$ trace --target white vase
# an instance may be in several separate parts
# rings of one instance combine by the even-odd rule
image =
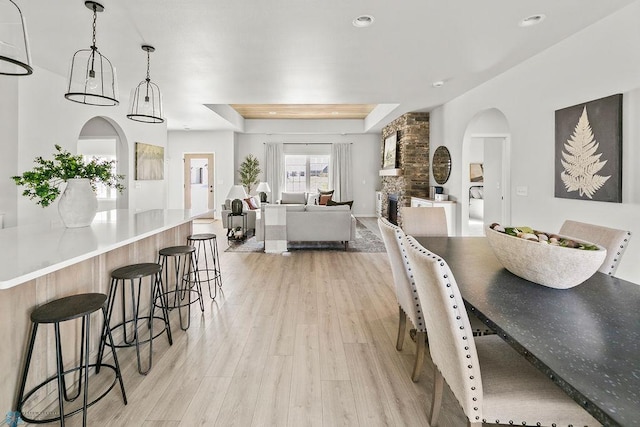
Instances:
[[[73,228],[89,226],[92,222],[96,214],[98,205],[96,194],[93,190],[89,179],[68,179],[66,188],[60,198],[58,204],[59,213],[65,226],[69,228]]]

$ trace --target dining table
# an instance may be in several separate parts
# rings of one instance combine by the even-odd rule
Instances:
[[[582,283],[569,289],[554,289],[528,281],[513,274],[504,268],[495,256],[486,237],[416,237],[417,241],[426,249],[444,259],[450,267],[468,309],[605,426],[640,426],[640,285],[598,272]]]

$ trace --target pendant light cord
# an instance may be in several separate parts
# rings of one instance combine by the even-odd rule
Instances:
[[[151,51],[147,50],[147,67],[146,84],[146,88],[145,101],[148,102],[150,98],[149,97],[150,69],[150,52]]]
[[[147,70],[146,79],[148,83],[150,80],[150,53],[148,49],[147,51]]]
[[[95,3],[93,5],[93,22],[92,29],[93,33],[92,38],[92,43],[91,50],[92,48],[91,59],[91,65],[90,76],[93,77],[95,76],[94,66],[95,58],[95,52],[97,51],[96,42],[97,11],[97,7]]]

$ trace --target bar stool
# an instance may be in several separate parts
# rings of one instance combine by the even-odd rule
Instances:
[[[216,234],[210,233],[203,233],[187,236],[187,244],[196,247],[195,264],[195,274],[199,276],[200,283],[206,281],[209,289],[210,298],[214,300],[217,295],[217,288],[222,288],[221,271],[217,245]],[[214,291],[212,296],[211,285],[212,280],[214,284]],[[201,256],[204,261],[204,267],[201,263]]]
[[[26,360],[18,395],[17,411],[20,415],[20,419],[29,423],[45,423],[59,421],[63,427],[65,418],[83,412],[83,425],[87,424],[87,408],[103,398],[113,389],[118,381],[120,386],[124,404],[128,404],[121,373],[115,350],[112,350],[113,364],[102,364],[99,358],[94,365],[89,363],[90,340],[90,320],[91,314],[97,311],[102,311],[102,316],[105,324],[107,320],[107,314],[104,306],[107,296],[100,293],[87,293],[56,299],[37,308],[31,313],[32,328]],[[25,389],[39,324],[53,324],[55,331],[56,361],[57,373],[35,387],[25,394]],[[45,419],[32,419],[23,413],[24,405],[32,395],[46,385],[57,379],[59,416]],[[82,334],[80,356],[80,365],[65,370],[62,353],[60,330],[60,323],[82,317]],[[94,367],[98,370],[102,366],[112,369],[115,375],[113,382],[104,392],[89,402],[89,367]],[[70,396],[67,390],[65,376],[74,372],[78,372],[77,392],[74,396]],[[83,391],[83,402],[82,407],[65,414],[64,409],[64,403],[73,401],[80,396]],[[107,339],[113,344],[111,333],[107,329]]]
[[[102,335],[98,356],[101,361],[105,345],[110,345],[106,341],[107,332],[111,333],[121,327],[123,337],[122,342],[113,347],[119,348],[135,346],[137,358],[138,372],[143,375],[147,374],[152,366],[152,352],[153,340],[166,332],[169,344],[172,345],[172,338],[169,321],[168,311],[163,297],[164,291],[162,280],[162,266],[155,263],[142,263],[125,266],[114,270],[111,274],[111,281],[107,306],[107,320]],[[148,278],[149,286],[149,311],[147,315],[140,316],[140,302],[143,290],[142,284],[144,278]],[[121,321],[115,325],[111,326],[115,303],[120,285],[121,285]],[[149,343],[149,351],[147,369],[142,369],[140,346]],[[146,321],[148,329],[148,338],[141,340],[139,330],[140,326],[145,324],[140,321]],[[164,322],[164,327],[154,335],[154,318]],[[128,282],[131,300],[127,303],[127,292],[125,288]],[[161,316],[155,316],[156,307],[161,309]],[[127,327],[131,323],[131,335],[127,337]],[[130,304],[130,317],[127,319],[127,308]],[[161,304],[156,304],[159,299]]]
[[[195,254],[196,248],[193,246],[186,245],[184,246],[175,246],[164,248],[159,251],[158,263],[161,264],[164,274],[164,280],[167,285],[167,290],[164,294],[164,301],[168,309],[178,309],[181,329],[186,331],[190,325],[191,305],[198,301],[202,312],[204,312],[204,308],[202,294],[199,277],[195,272]],[[187,307],[188,316],[185,327],[182,316],[182,307]],[[169,291],[171,282],[169,278],[169,270],[172,268],[174,289]],[[169,301],[170,295],[173,295],[173,302]],[[195,299],[192,299],[192,294],[195,294]],[[173,263],[169,260],[173,258]]]

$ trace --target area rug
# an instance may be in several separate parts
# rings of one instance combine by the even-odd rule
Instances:
[[[384,242],[356,218],[356,239],[349,242],[347,252],[363,252],[374,253],[385,252]],[[302,251],[325,250],[340,251],[344,252],[344,245],[339,242],[289,242],[288,247],[290,252]],[[254,235],[243,242],[231,242],[229,247],[224,252],[264,252],[264,242],[257,242]]]

